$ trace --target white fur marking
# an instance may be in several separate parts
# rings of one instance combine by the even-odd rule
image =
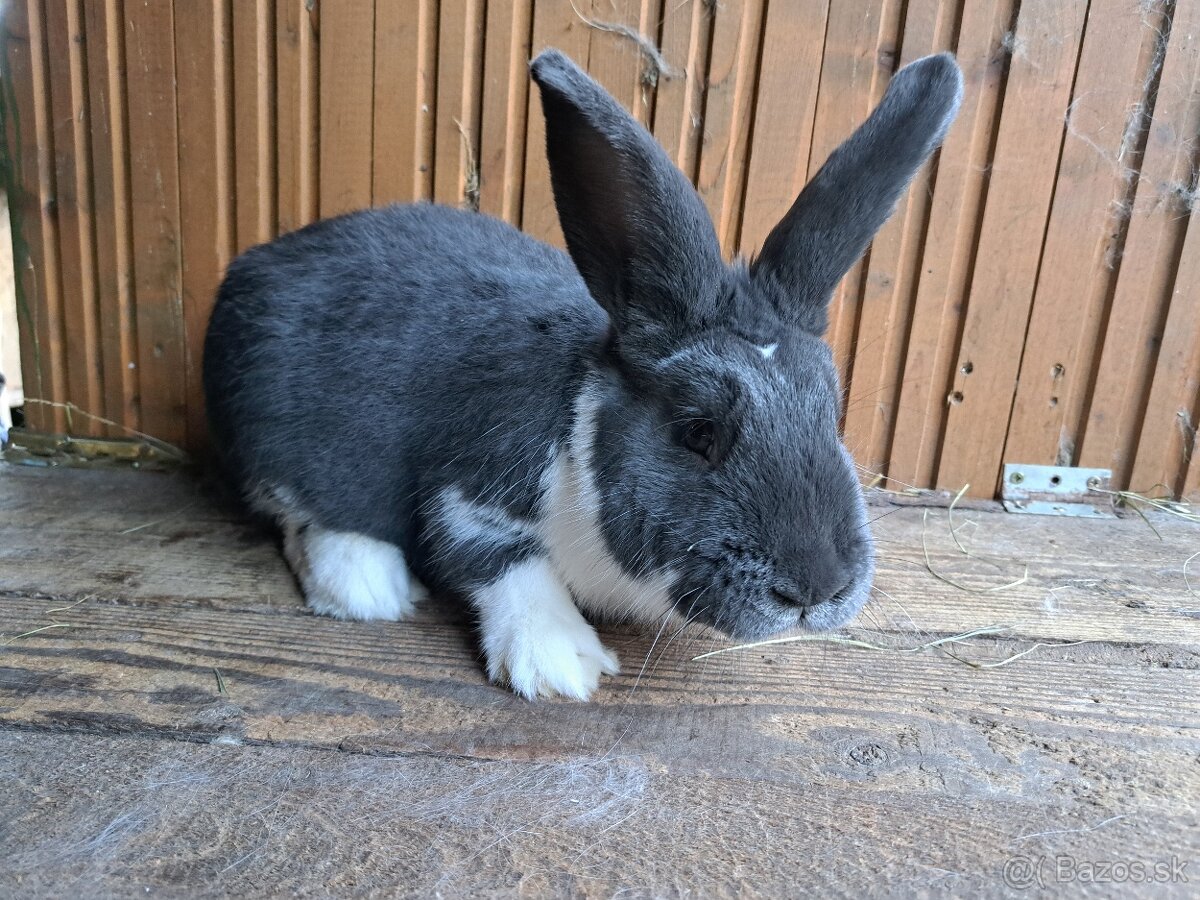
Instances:
[[[770,359],[776,351],[778,345],[775,343],[761,346],[757,348],[762,356],[767,359]]]
[[[537,536],[533,526],[514,518],[502,509],[469,502],[458,487],[450,487],[442,490],[437,514],[445,532],[444,537],[448,547],[469,543],[487,546],[500,546],[522,538]]]
[[[602,645],[595,631],[582,616],[546,558],[532,558],[509,568],[500,578],[475,592],[472,599],[480,618],[480,630],[489,678],[508,683],[515,692],[530,699],[557,694],[583,702],[598,688],[600,674],[615,674],[620,670],[616,657]]]
[[[368,620],[398,620],[410,614],[425,590],[410,575],[402,553],[394,545],[355,533],[328,531],[312,524],[302,530],[285,522],[284,553],[302,587],[307,603],[315,612],[341,619]]]
[[[546,473],[542,505],[541,537],[555,567],[584,609],[607,618],[629,618],[645,621],[659,620],[673,608],[668,595],[677,575],[669,571],[641,577],[630,576],[611,555],[600,528],[600,497],[591,468],[591,453],[596,431],[600,397],[594,385],[584,387],[576,402],[574,426],[569,445],[557,454]]]

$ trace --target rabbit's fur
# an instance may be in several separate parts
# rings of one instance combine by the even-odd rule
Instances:
[[[488,674],[528,697],[557,694],[584,700],[618,664],[583,616],[696,619],[737,637],[756,638],[796,626],[827,630],[849,621],[866,601],[873,573],[873,551],[855,466],[837,434],[842,392],[823,335],[828,298],[944,134],[960,101],[961,78],[950,56],[927,57],[900,71],[869,121],[831,157],[751,262],[723,263],[709,216],[692,187],[648,134],[589,77],[557,51],[545,51],[531,65],[543,102],[553,186],[570,257],[484,215],[424,204],[365,211],[323,221],[249,251],[233,263],[221,288],[205,346],[204,372],[210,421],[225,469],[255,509],[278,518],[286,555],[313,609],[342,618],[401,619],[426,584],[434,594],[463,596],[477,612]]]

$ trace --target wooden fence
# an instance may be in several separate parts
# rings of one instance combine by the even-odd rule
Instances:
[[[971,487],[971,494],[992,495],[1004,462],[1112,466],[1118,484],[1185,495],[1200,491],[1194,424],[1200,414],[1200,235],[1196,203],[1200,103],[1200,0],[379,0],[9,0],[5,11],[3,108],[30,423],[37,428],[102,433],[131,429],[195,449],[204,443],[199,361],[205,324],[221,272],[236,251],[316,218],[366,205],[420,199],[475,206],[553,242],[560,239],[545,167],[542,118],[525,71],[530,54],[552,44],[581,62],[648,126],[698,186],[727,252],[752,253],[812,172],[867,114],[898,65],[933,51],[953,50],[965,70],[966,98],[948,143],[838,292],[829,337],[847,378],[846,434],[861,463],[899,486]]]

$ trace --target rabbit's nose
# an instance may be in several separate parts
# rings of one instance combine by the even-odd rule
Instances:
[[[771,597],[783,606],[806,608],[816,606],[835,598],[851,583],[852,577],[839,565],[835,563],[816,567],[806,573],[807,577],[803,579],[778,575],[770,588]]]

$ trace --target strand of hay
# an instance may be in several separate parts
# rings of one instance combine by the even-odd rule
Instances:
[[[693,662],[731,652],[795,643],[818,643],[833,644],[874,651],[899,654],[914,654],[933,649],[945,649],[949,646],[965,643],[976,637],[1004,634],[1013,630],[1017,625],[992,625],[928,641],[909,647],[891,647],[843,635],[802,634],[758,641],[710,651],[692,658]],[[1068,647],[1095,642],[1088,640],[1067,642],[1037,642],[1025,649],[999,660],[980,662],[964,658],[947,651],[951,658],[972,668],[985,669],[1003,667],[1044,647]]]
[[[677,73],[669,64],[656,44],[649,38],[630,26],[620,23],[604,22],[589,18],[583,14],[575,4],[574,0],[571,0],[571,6],[577,17],[588,27],[623,37],[633,42],[638,48],[646,65],[642,78],[643,85],[654,88],[660,78],[673,78]]]

